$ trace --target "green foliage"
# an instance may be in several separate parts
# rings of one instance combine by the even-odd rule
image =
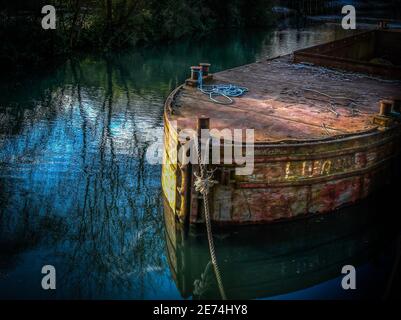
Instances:
[[[41,63],[47,59],[73,51],[101,51],[106,52],[116,49],[125,48],[158,41],[168,41],[194,34],[201,35],[219,28],[237,28],[247,26],[265,26],[269,24],[272,0],[124,0],[33,0],[29,1],[15,0],[6,4],[0,3],[0,36],[2,40],[2,48],[0,55],[0,67],[7,66],[13,68],[16,64],[25,67],[27,65],[34,66]],[[46,4],[51,4],[55,6],[57,13],[57,30],[42,30],[41,25],[41,8]]]

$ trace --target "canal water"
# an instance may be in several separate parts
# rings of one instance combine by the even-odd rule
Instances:
[[[88,55],[69,60],[57,68],[26,79],[10,87],[7,79],[1,79],[0,106],[0,298],[24,298],[152,299],[181,299],[216,297],[217,293],[213,276],[210,271],[207,243],[201,230],[192,230],[187,242],[178,242],[179,237],[164,220],[161,187],[161,166],[150,161],[162,139],[163,103],[168,94],[188,76],[190,66],[202,61],[212,62],[212,72],[234,67],[342,37],[348,33],[334,25],[313,25],[305,27],[263,31],[256,30],[220,32],[198,40],[183,40],[174,44],[126,52],[107,57]],[[384,296],[394,266],[396,247],[396,231],[390,232],[387,226],[378,227],[376,213],[382,210],[372,205],[323,217],[265,227],[253,227],[218,231],[216,237],[216,248],[228,297],[298,299],[360,298]],[[352,262],[357,269],[357,290],[344,291],[341,286],[341,267]],[[43,291],[41,270],[44,265],[53,265],[56,269],[56,290]],[[391,212],[380,213],[391,217]]]

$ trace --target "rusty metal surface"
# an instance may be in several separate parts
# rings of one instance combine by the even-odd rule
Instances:
[[[196,119],[202,115],[210,118],[211,128],[221,129],[228,128],[244,129],[249,128],[255,129],[255,136],[256,142],[277,142],[290,140],[297,141],[306,141],[330,138],[369,131],[377,127],[372,122],[372,115],[377,114],[380,100],[392,98],[401,94],[401,88],[400,83],[384,82],[357,74],[346,74],[323,68],[291,63],[291,57],[284,57],[277,59],[248,65],[224,71],[214,75],[215,83],[232,83],[249,88],[249,92],[243,97],[235,99],[234,104],[226,106],[213,103],[208,96],[203,94],[194,88],[185,86],[178,91],[172,107],[174,113],[168,119],[178,121],[178,127],[196,129]]]
[[[400,96],[401,86],[399,82],[389,82],[357,74],[349,74],[322,68],[291,63],[290,56],[244,66],[214,74],[215,82],[228,82],[248,87],[250,92],[242,98],[236,98],[233,105],[225,106],[212,103],[207,96],[195,89],[183,86],[176,90],[166,101],[165,122],[165,152],[167,159],[173,160],[177,146],[177,131],[187,128],[195,129],[198,116],[209,116],[211,129],[242,129],[251,128],[255,130],[255,170],[251,176],[234,176],[235,165],[216,165],[215,177],[219,182],[211,194],[211,215],[214,223],[264,223],[297,217],[313,213],[324,213],[355,202],[367,196],[390,181],[396,157],[400,150],[400,121],[393,120],[385,128],[373,120],[379,111],[379,101]],[[176,218],[182,221],[188,219],[190,223],[202,222],[202,202],[193,187],[193,177],[192,172],[167,162],[163,167],[163,191]],[[177,121],[179,128],[172,128],[172,121]],[[196,165],[191,170],[196,173]]]
[[[294,63],[306,62],[321,66],[337,68],[357,72],[362,72],[374,75],[379,75],[396,79],[401,79],[401,63],[400,59],[401,55],[401,32],[396,30],[373,30],[326,44],[319,45],[294,52]]]
[[[342,206],[353,203],[368,196],[374,191],[390,182],[392,174],[392,167],[397,165],[396,156],[400,150],[399,130],[394,130],[386,133],[380,133],[327,145],[327,150],[316,151],[324,147],[324,143],[319,146],[295,146],[281,147],[280,154],[274,152],[274,147],[265,149],[261,147],[257,149],[253,174],[246,176],[235,176],[231,182],[225,184],[221,183],[215,186],[213,196],[213,217],[215,221],[231,223],[257,223],[292,218],[313,213],[323,213],[332,211]],[[332,152],[337,148],[338,152]]]

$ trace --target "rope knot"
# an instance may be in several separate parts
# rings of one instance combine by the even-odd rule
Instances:
[[[213,187],[214,185],[218,183],[216,180],[213,180],[213,171],[207,171],[207,173],[206,177],[203,177],[203,174],[199,175],[196,173],[194,173],[195,178],[196,178],[194,183],[195,189],[196,191],[202,193],[200,194],[205,195],[208,193],[209,189]]]

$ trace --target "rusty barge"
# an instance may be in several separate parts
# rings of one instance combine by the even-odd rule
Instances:
[[[399,169],[398,157],[400,149],[401,135],[400,107],[401,91],[401,32],[389,30],[373,30],[340,40],[295,52],[291,55],[266,60],[208,75],[207,65],[200,66],[206,71],[201,77],[210,83],[228,83],[245,87],[249,90],[243,97],[233,98],[233,103],[228,105],[217,104],[196,88],[197,78],[195,74],[184,84],[173,91],[166,101],[164,115],[164,159],[162,173],[162,186],[165,200],[173,217],[187,225],[203,222],[203,203],[199,194],[194,188],[195,174],[198,170],[198,164],[182,164],[177,158],[177,148],[186,142],[178,140],[180,131],[189,128],[197,131],[202,124],[208,124],[208,129],[222,130],[226,128],[254,129],[254,169],[250,175],[236,175],[235,170],[240,164],[217,164],[207,166],[214,170],[213,177],[218,183],[214,185],[209,195],[210,215],[213,224],[241,224],[266,223],[309,215],[327,213],[365,198],[391,181],[395,171]],[[224,148],[220,151],[223,158]],[[233,141],[240,144],[245,141]]]

